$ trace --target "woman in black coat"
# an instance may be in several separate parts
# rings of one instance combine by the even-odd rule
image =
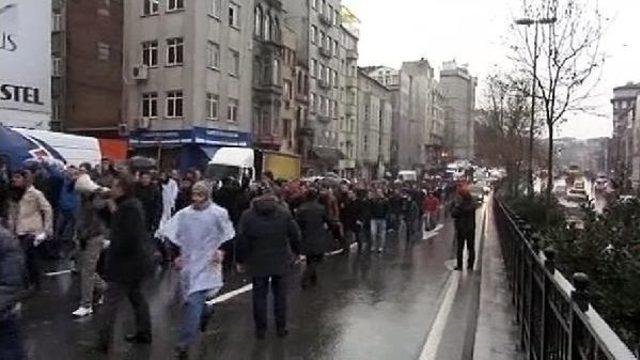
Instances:
[[[153,272],[153,245],[146,228],[145,217],[142,205],[134,195],[135,181],[131,176],[122,174],[115,179],[112,190],[112,197],[114,201],[110,205],[112,212],[111,223],[110,246],[107,252],[105,275],[108,285],[105,295],[105,305],[101,312],[102,317],[100,333],[99,348],[102,352],[107,352],[112,339],[114,323],[119,306],[126,296],[131,302],[135,316],[137,332],[124,337],[129,342],[147,344],[151,342],[151,327],[148,303],[141,290],[143,280]]]
[[[322,260],[325,252],[329,250],[331,235],[329,231],[332,225],[332,222],[328,215],[327,210],[318,200],[319,196],[317,190],[310,190],[307,194],[306,201],[297,208],[295,215],[302,233],[302,252],[306,257],[307,265],[302,278],[302,287],[305,288],[310,284],[315,285],[317,282],[317,266]]]

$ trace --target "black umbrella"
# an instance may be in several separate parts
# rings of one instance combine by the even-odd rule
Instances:
[[[147,170],[156,168],[157,164],[156,160],[151,158],[140,156],[134,156],[128,160],[127,164],[131,171],[143,170]]]

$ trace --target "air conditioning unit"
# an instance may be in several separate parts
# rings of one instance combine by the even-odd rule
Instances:
[[[150,126],[150,118],[146,117],[141,117],[140,119],[139,117],[137,124],[137,128],[142,129],[148,129]]]
[[[118,135],[122,137],[125,137],[129,135],[128,126],[129,125],[125,123],[121,123],[119,124],[118,125]]]
[[[148,66],[146,65],[137,65],[132,68],[132,75],[133,79],[138,80],[147,80],[148,78]]]

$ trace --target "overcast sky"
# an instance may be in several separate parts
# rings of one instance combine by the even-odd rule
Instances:
[[[445,60],[456,59],[459,64],[468,63],[473,74],[478,77],[481,83],[494,66],[506,63],[507,52],[505,37],[511,22],[518,14],[520,1],[509,0],[341,0],[361,19],[359,48],[361,65],[384,65],[399,67],[402,61],[415,60],[425,56],[437,70]],[[603,44],[607,58],[602,79],[594,95],[598,96],[595,100],[603,117],[583,115],[573,117],[560,127],[560,136],[587,138],[611,135],[611,106],[609,102],[614,86],[622,85],[629,81],[640,82],[640,36],[638,32],[637,20],[640,13],[640,0],[600,0],[600,9],[606,17],[611,19],[607,27]],[[477,93],[478,98],[483,97],[481,84]]]

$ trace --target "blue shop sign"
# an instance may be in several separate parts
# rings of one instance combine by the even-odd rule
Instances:
[[[133,131],[130,135],[130,141],[131,145],[138,146],[170,145],[191,144],[222,146],[249,147],[252,145],[250,133],[218,129],[198,127],[192,129],[184,130],[160,130],[156,131],[148,130],[139,130]]]
[[[219,146],[249,147],[251,146],[251,134],[246,132],[240,132],[220,129],[204,128],[194,127],[195,141],[198,144],[203,144]]]

